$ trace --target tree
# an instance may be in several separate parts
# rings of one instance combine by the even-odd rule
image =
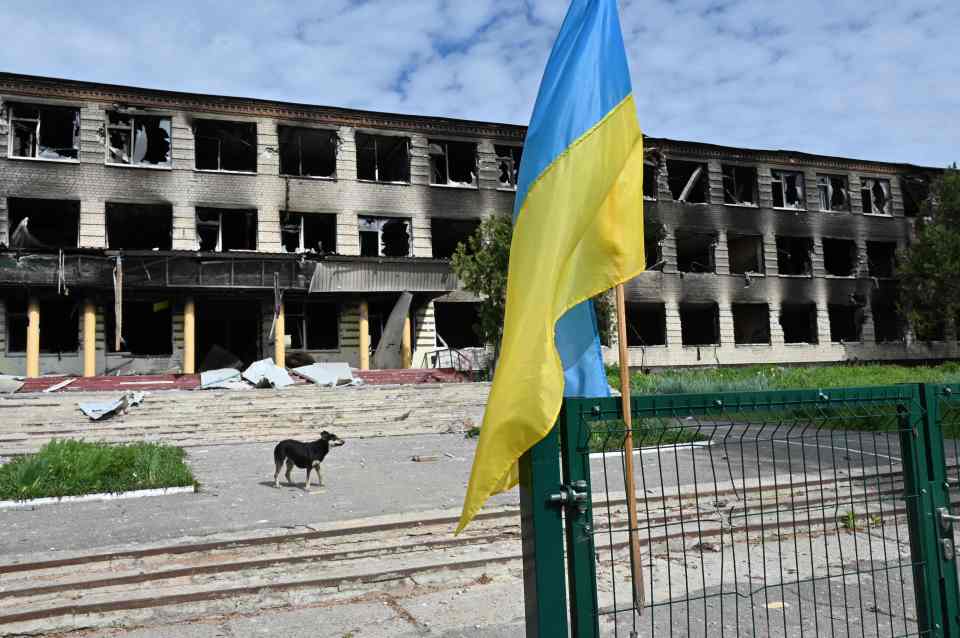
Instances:
[[[475,331],[484,343],[497,347],[502,335],[506,298],[507,279],[512,233],[512,221],[510,216],[499,214],[486,218],[467,241],[458,245],[452,258],[452,267],[465,289],[481,297],[478,325],[474,326]],[[601,343],[609,346],[612,327],[612,302],[609,295],[605,293],[595,299]]]
[[[960,316],[960,174],[955,163],[933,182],[929,196],[922,206],[916,229],[916,238],[904,252],[898,270],[900,280],[899,303],[901,312],[913,327],[915,333],[922,339],[937,335],[946,320]]]

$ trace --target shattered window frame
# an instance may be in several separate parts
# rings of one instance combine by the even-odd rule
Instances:
[[[860,177],[861,187],[861,209],[863,214],[888,217],[893,215],[892,205],[891,188],[891,180],[886,178]],[[883,205],[879,209],[876,205],[877,194],[882,195],[883,201]]]
[[[337,163],[342,145],[342,141],[337,131],[332,129],[285,125],[277,125],[279,168],[280,176],[333,180],[337,180]],[[304,136],[322,136],[328,136],[333,158],[329,158],[333,170],[328,174],[313,174],[304,172]],[[298,172],[284,172],[285,142],[283,138],[288,135],[292,138],[286,141],[287,144],[296,143],[297,165]]]
[[[194,213],[196,232],[196,245],[198,251],[209,252],[257,252],[259,243],[259,209],[224,209],[208,207],[196,207]],[[252,217],[253,225],[253,246],[249,248],[224,248],[223,244],[224,236],[224,226],[223,221],[225,215],[243,215],[247,217]],[[200,227],[211,228],[216,228],[217,238],[214,248],[204,251],[200,238]],[[201,220],[201,214],[211,215],[216,214],[216,220],[209,219]]]
[[[336,215],[331,213],[321,213],[297,211],[280,210],[280,230],[282,251],[291,254],[298,254],[314,252],[316,254],[336,254]],[[321,216],[331,217],[334,219],[326,221],[332,224],[332,232],[331,237],[333,246],[325,246],[322,241],[318,242],[320,246],[319,251],[307,245],[308,235],[308,226],[313,222],[322,223]],[[285,235],[296,233],[297,239],[297,247],[291,251],[285,240]]]
[[[78,163],[81,145],[81,107],[73,106],[55,105],[12,102],[7,107],[9,118],[7,153],[7,157],[12,159],[72,163]],[[45,112],[51,113],[55,111],[73,111],[73,139],[71,148],[64,147],[60,148],[44,147],[43,143],[44,133],[43,124]],[[24,130],[29,136],[30,155],[15,153],[19,147],[15,144],[18,137],[16,132],[18,128]],[[17,109],[35,109],[35,117],[24,114],[17,115]],[[51,149],[55,153],[60,155],[66,150],[70,156],[44,156],[43,153]]]
[[[355,146],[357,170],[357,180],[363,182],[390,184],[400,184],[407,185],[411,183],[411,142],[409,137],[404,135],[394,135],[378,132],[355,131]],[[385,138],[395,142],[399,139],[403,144],[396,144],[395,148],[401,147],[405,149],[406,160],[404,165],[405,169],[400,180],[392,180],[382,179],[382,172],[380,152],[381,143]],[[361,165],[366,162],[361,161],[361,153],[369,151],[368,146],[362,142],[366,142],[372,145],[373,177],[360,177]]]
[[[498,189],[514,191],[517,189],[519,172],[522,158],[523,149],[523,145],[498,144],[494,145],[498,173]]]
[[[668,157],[665,162],[668,189],[671,195],[672,201],[692,205],[705,205],[711,202],[709,182],[709,170],[707,162],[692,159],[674,158]],[[696,196],[692,200],[691,196]]]
[[[721,164],[722,186],[725,205],[755,208],[759,207],[759,171],[755,165],[737,164]],[[740,197],[746,184],[738,183],[737,174],[741,170],[752,171],[749,196],[753,199],[747,200]]]
[[[773,208],[780,210],[806,210],[805,177],[802,171],[780,170],[771,170],[771,183]],[[792,188],[789,183],[792,178],[794,182]]]
[[[473,141],[437,139],[428,139],[428,152],[430,167],[430,185],[435,186],[455,188],[474,189],[479,188],[479,176],[478,145]],[[461,153],[467,155],[467,147],[472,148],[472,164],[469,173],[470,181],[455,180],[451,172],[451,155]],[[442,156],[444,165],[438,167],[437,163]],[[450,146],[454,146],[453,153]]]
[[[191,127],[194,138],[194,170],[201,172],[221,173],[247,175],[254,175],[258,173],[259,164],[258,160],[259,146],[257,123],[245,120],[235,120],[212,118],[197,118]],[[252,159],[252,168],[242,169],[224,168],[224,148],[225,136],[221,134],[219,136],[205,135],[199,130],[201,126],[208,127],[220,126],[225,128],[219,132],[222,133],[231,127],[242,128],[252,128],[252,144],[241,139],[241,135],[236,136],[242,144],[247,144],[251,149],[252,157],[247,159]],[[216,142],[217,148],[217,168],[201,168],[199,164],[201,155],[198,151],[200,140],[212,140]]]
[[[291,337],[291,344],[287,349],[298,352],[335,352],[341,350],[341,337],[340,332],[342,309],[338,303],[299,299],[295,300],[290,299],[284,303],[284,310],[285,330]],[[321,309],[333,312],[333,320],[336,330],[332,333],[335,343],[318,344],[324,347],[314,347],[310,336],[314,334],[310,329],[311,313]]]
[[[387,216],[361,215],[358,218],[358,238],[360,245],[360,256],[369,257],[395,257],[400,258],[413,256],[412,218]],[[386,254],[386,246],[384,238],[384,227],[393,223],[403,223],[407,239],[407,251],[405,255],[395,254]],[[377,255],[363,254],[363,242],[362,237],[363,233],[372,233],[377,232]]]
[[[172,125],[172,117],[168,115],[156,114],[141,114],[115,110],[106,112],[106,132],[104,140],[106,165],[113,166],[160,169],[172,169],[173,148]],[[166,133],[167,141],[166,162],[160,162],[143,161],[147,156],[146,148],[140,161],[133,161],[137,148],[138,132],[142,130],[146,134],[146,120],[156,120],[157,128]],[[125,146],[122,148],[112,145],[112,135],[126,135]],[[128,119],[128,123],[124,124],[118,121],[124,118]],[[124,155],[128,157],[128,161],[123,160]],[[147,139],[147,150],[150,143]]]
[[[817,174],[818,207],[821,212],[847,212],[851,211],[850,197],[849,178],[845,175],[823,174]],[[842,203],[834,204],[839,191]]]

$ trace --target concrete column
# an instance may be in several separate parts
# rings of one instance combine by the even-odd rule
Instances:
[[[285,309],[282,302],[279,307],[279,311],[276,318],[274,334],[274,361],[277,366],[285,367]]]
[[[412,340],[411,321],[408,313],[404,320],[403,330],[401,338],[401,350],[402,368],[407,369],[412,367]]]
[[[359,305],[359,361],[361,370],[369,370],[370,366],[370,352],[369,317],[369,307],[367,301],[361,301]]]
[[[196,340],[195,317],[196,311],[194,297],[189,297],[185,300],[184,307],[184,314],[183,337],[184,341],[183,350],[183,374],[195,374],[195,368]]]
[[[40,376],[39,354],[40,352],[40,319],[39,302],[36,297],[30,297],[28,301],[28,319],[26,353],[26,376],[29,378],[35,378]]]
[[[83,313],[83,377],[92,377],[96,375],[96,309],[92,300],[88,299],[84,302]]]

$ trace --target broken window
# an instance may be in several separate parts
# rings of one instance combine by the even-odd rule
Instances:
[[[336,131],[286,126],[278,126],[280,166],[280,175],[311,177],[334,177],[336,173],[336,163],[339,139]]]
[[[114,112],[109,112],[108,117],[107,143],[108,149],[108,163],[141,166],[154,166],[167,167],[171,165],[171,119],[167,117]]]
[[[500,188],[515,189],[518,182],[518,177],[523,148],[522,146],[499,145],[495,145],[495,150],[496,158],[499,174],[498,179]]]
[[[361,256],[374,256],[403,257],[410,256],[410,221],[399,218],[363,217],[358,218],[360,240]]]
[[[666,326],[665,305],[653,303],[628,303],[625,308],[626,318],[627,346],[632,347],[658,346],[666,345]]]
[[[905,323],[894,305],[890,303],[873,303],[871,311],[873,317],[875,341],[879,343],[900,342],[904,341],[904,333]]]
[[[651,271],[655,270],[662,271],[665,263],[663,257],[662,248],[662,244],[664,236],[664,231],[662,225],[645,224],[644,229],[644,243],[646,270]]]
[[[772,170],[772,187],[773,207],[778,208],[785,208],[801,210],[805,209],[804,175],[800,172]]]
[[[356,138],[358,179],[385,182],[410,182],[409,138],[405,137],[374,135],[357,131]]]
[[[716,236],[712,234],[677,231],[675,235],[677,250],[677,267],[680,272],[705,273],[715,272],[714,250],[716,243]]]
[[[867,255],[869,272],[872,277],[885,278],[889,278],[894,276],[896,267],[896,254],[897,246],[896,242],[883,242],[867,241]]]
[[[858,249],[854,240],[825,238],[822,241],[824,270],[829,275],[847,277],[854,275],[858,262]]]
[[[658,191],[658,181],[659,165],[656,156],[645,156],[643,171],[643,198],[646,200],[656,200]]]
[[[13,103],[10,108],[10,133],[11,137],[10,152],[12,157],[63,160],[79,160],[80,134],[80,109],[75,107],[64,107]]]
[[[920,212],[930,193],[930,183],[927,177],[920,176],[905,176],[901,178],[901,190],[903,198],[903,205],[904,215],[908,217],[916,217]]]
[[[862,207],[863,213],[868,214],[888,215],[891,214],[890,203],[890,184],[889,180],[883,179],[861,178],[861,189]]]
[[[843,305],[835,304],[829,304],[828,309],[830,327],[831,341],[837,343],[853,343],[861,341],[861,330],[863,318],[863,311],[859,306],[847,304]]]
[[[70,298],[54,297],[39,300],[40,329],[40,352],[57,354],[78,352],[79,347],[79,312],[77,303]],[[26,294],[16,292],[5,298],[7,333],[7,352],[18,353],[26,351],[28,319],[28,302]]]
[[[337,304],[310,301],[292,300],[285,300],[284,305],[284,312],[285,330],[290,339],[290,349],[295,350],[335,350],[339,348],[339,327],[340,323],[339,308]]]
[[[828,175],[818,175],[817,180],[819,204],[820,211],[847,211],[850,209],[848,180],[846,176]]]
[[[438,185],[465,186],[477,186],[477,144],[469,142],[429,140],[428,145],[431,170],[431,184]]]
[[[812,275],[812,260],[813,240],[809,238],[787,237],[776,237],[778,260],[778,270],[780,275],[807,276]]]
[[[106,207],[106,228],[107,244],[110,249],[149,250],[170,250],[172,246],[172,207],[168,205],[155,205],[112,203],[107,202]]]
[[[173,353],[172,320],[172,305],[170,300],[137,300],[129,301],[124,299],[122,306],[122,337],[120,350],[116,349],[115,332],[115,315],[112,306],[104,313],[107,351],[113,353],[120,352],[125,354],[141,356],[168,356]]]
[[[758,195],[757,169],[750,166],[722,165],[722,174],[724,193],[724,200],[727,204],[756,206]]]
[[[779,320],[783,333],[785,343],[801,343],[814,344],[818,343],[818,330],[816,304],[782,304]]]
[[[257,218],[257,210],[206,208],[198,208],[196,210],[196,221],[199,250],[204,251],[256,250]]]
[[[431,218],[431,238],[433,250],[433,258],[438,259],[451,259],[458,245],[462,244],[466,246],[468,238],[473,235],[480,224],[479,220],[459,220]]]
[[[682,345],[687,346],[716,345],[720,343],[718,306],[714,303],[685,303],[679,305],[679,311],[681,326]]]
[[[708,203],[708,182],[707,165],[704,163],[666,159],[668,184],[674,200],[687,203]]]
[[[461,348],[480,347],[484,345],[477,333],[476,328],[480,322],[479,312],[480,304],[471,302],[439,302],[434,304],[434,308],[436,331],[439,346],[445,344],[450,348]]]
[[[733,319],[735,340],[736,344],[770,344],[769,307],[765,304],[731,304]]]
[[[336,253],[336,214],[298,213],[286,211],[280,211],[281,241],[285,251],[290,253],[313,252],[321,254]]]
[[[745,236],[728,233],[727,238],[728,257],[731,274],[764,273],[764,249],[762,236]]]
[[[217,120],[197,120],[194,124],[193,130],[195,138],[195,168],[200,170],[239,172],[257,172],[257,137],[256,122],[236,122]]]
[[[11,248],[44,249],[74,248],[78,246],[80,210],[80,201],[24,198],[9,198],[8,203],[9,243]]]

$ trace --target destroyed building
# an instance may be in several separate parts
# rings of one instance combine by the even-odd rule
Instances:
[[[461,364],[454,354],[481,346],[475,334],[477,298],[461,290],[448,262],[457,246],[490,214],[512,212],[525,127],[163,91],[0,73],[0,374],[79,374],[192,371],[296,353],[366,368],[404,291],[412,294],[403,329],[403,366]],[[901,165],[648,138],[644,194],[648,270],[627,285],[628,342],[634,366],[945,358],[957,355],[956,328],[949,320],[937,334],[915,335],[896,313],[896,251],[906,246],[933,170]]]

